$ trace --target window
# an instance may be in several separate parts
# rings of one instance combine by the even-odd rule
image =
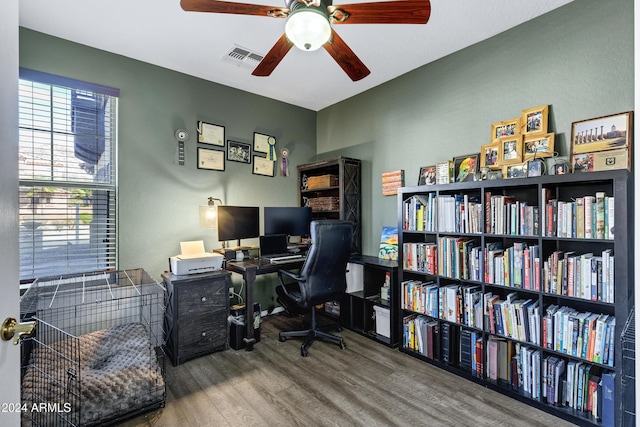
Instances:
[[[118,90],[21,68],[19,86],[19,166],[20,200],[19,214],[20,230],[20,280],[27,280],[57,275],[117,268],[116,173],[116,142]]]

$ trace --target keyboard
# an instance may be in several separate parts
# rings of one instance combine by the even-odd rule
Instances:
[[[280,264],[294,261],[299,260],[303,260],[304,256],[300,254],[291,254],[289,255],[266,257],[270,262],[272,264]]]

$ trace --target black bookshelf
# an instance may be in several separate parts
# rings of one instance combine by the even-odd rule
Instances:
[[[623,357],[622,339],[623,327],[633,305],[633,176],[626,169],[602,172],[469,182],[430,186],[402,187],[398,192],[399,265],[397,283],[401,295],[397,321],[400,326],[400,351],[579,425],[604,425],[602,418],[595,418],[591,411],[576,409],[579,399],[576,391],[564,392],[567,383],[577,388],[577,377],[590,378],[581,370],[588,367],[594,384],[606,377],[608,383],[615,373],[615,425],[622,425]],[[544,333],[546,310],[555,306],[571,314],[556,317],[582,327],[587,312],[595,314],[604,326],[615,316],[615,327],[606,342],[610,342],[615,357],[602,354],[596,357],[584,341],[588,334],[586,328],[579,347],[576,338],[560,347],[559,337],[570,337],[572,333],[554,336],[549,344]],[[565,205],[564,230],[558,233],[557,205],[552,201],[573,202],[603,193],[612,204],[613,236],[594,234],[591,238],[577,237],[576,226],[584,231],[583,218],[577,218],[575,204]],[[441,205],[454,203],[454,221],[428,227],[417,225],[409,204],[419,196],[418,204],[429,204],[429,195]],[[508,300],[507,309],[523,307],[522,313],[530,312],[526,325],[511,327],[510,334],[496,328],[496,320],[485,306],[490,292],[500,304]],[[611,266],[607,257],[612,254],[615,260],[608,284],[602,282],[603,274],[596,276],[593,300],[588,287],[577,282],[586,271],[578,270],[590,264]],[[564,366],[564,374],[552,375],[554,381],[560,378],[556,399],[545,396],[544,390],[551,391],[543,373],[542,365],[559,370]],[[500,247],[491,277],[486,276],[485,257],[490,245]],[[432,336],[433,328],[437,328],[437,336],[449,330],[455,345],[443,356],[446,342],[441,338],[431,338],[427,347],[427,336]],[[524,246],[529,256],[537,255],[538,264],[529,257],[525,266],[501,261],[522,258],[520,250]],[[474,369],[470,369],[467,352],[470,335],[477,345]],[[501,354],[500,361],[509,364],[490,373],[489,355]],[[553,264],[573,272],[570,280],[566,274],[552,273]],[[427,355],[427,348],[432,351],[434,339],[439,340],[439,353]],[[431,217],[433,209],[418,215],[418,224]],[[540,361],[528,365],[527,371],[518,361],[523,359]],[[547,213],[551,216],[552,235],[547,229]],[[573,376],[566,375],[570,364],[576,371]],[[466,216],[459,213],[459,205],[467,207]],[[506,349],[506,353],[495,352],[488,347]],[[480,296],[482,313],[478,315],[478,292]],[[513,212],[515,203],[516,222],[506,212]],[[458,297],[447,298],[447,289]],[[507,209],[497,201],[504,202],[507,195]],[[404,286],[409,280],[419,284]],[[414,298],[407,294],[407,289],[412,290]],[[547,212],[548,200],[553,209]],[[580,354],[584,344],[587,353]],[[453,257],[442,264],[447,255]],[[470,219],[479,221],[472,226]],[[554,254],[562,260],[559,264]]]

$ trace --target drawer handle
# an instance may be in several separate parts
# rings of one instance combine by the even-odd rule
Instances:
[[[201,300],[202,302],[206,302],[206,297],[202,297]]]
[[[201,335],[203,337],[207,336],[206,335],[206,332],[202,332]]]

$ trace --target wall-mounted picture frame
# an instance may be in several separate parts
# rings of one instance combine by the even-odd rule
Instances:
[[[276,138],[270,135],[264,134],[258,132],[254,132],[253,144],[253,148],[254,152],[268,153],[272,146],[275,150]]]
[[[519,163],[521,164],[516,164],[504,166],[504,174],[508,179],[515,178],[523,178],[527,177],[527,163]]]
[[[224,126],[208,123],[202,121],[198,121],[197,123],[198,143],[209,144],[224,147],[225,143],[225,130]]]
[[[203,169],[219,171],[225,171],[225,162],[224,151],[215,150],[198,147],[197,154],[197,169]]]
[[[425,166],[420,168],[420,172],[418,181],[418,185],[436,185],[436,165],[431,165],[429,166]]]
[[[496,142],[488,144],[481,146],[480,159],[480,167],[489,167],[490,169],[494,169],[499,168],[500,152],[500,144]]]
[[[548,133],[548,105],[544,105],[542,106],[536,107],[525,110],[522,111],[522,118],[521,116],[523,131],[523,135],[544,134]]]
[[[515,136],[510,138],[506,138],[500,141],[499,162],[500,165],[506,165],[517,164],[522,162],[522,138],[519,134]]]
[[[455,157],[453,158],[455,182],[466,182],[475,180],[475,176],[478,170],[479,166],[479,153],[476,153],[467,155]]]
[[[607,169],[627,169],[631,170],[632,146],[632,135],[633,111],[620,113],[586,120],[572,122],[570,163],[575,166],[576,161],[575,157],[580,154],[598,152],[612,150],[624,152],[623,156],[616,155],[614,161],[615,165],[605,165]],[[593,170],[604,170],[596,165]]]
[[[240,142],[231,140],[227,140],[227,160],[243,163],[250,164],[251,162],[251,145],[247,143]]]
[[[275,162],[271,161],[266,158],[258,156],[254,156],[253,161],[253,174],[258,175],[273,177],[275,176]]]
[[[491,133],[492,131],[491,141],[499,140],[505,138],[510,138],[520,134],[521,120],[519,117],[512,119],[503,121],[491,124]]]
[[[555,133],[548,133],[543,135],[525,136],[524,139],[524,149],[523,160],[529,160],[539,158],[543,158],[552,157],[554,154]]]
[[[538,177],[544,175],[545,165],[543,159],[535,159],[527,161],[527,177]]]

